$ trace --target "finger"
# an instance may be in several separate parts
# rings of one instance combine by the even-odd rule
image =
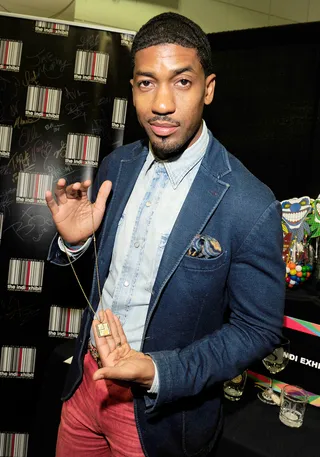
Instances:
[[[105,337],[101,337],[98,332],[97,327],[98,326],[102,323],[106,323],[108,324],[106,317],[103,310],[100,310],[98,313],[98,319],[94,319],[93,322],[93,329],[95,337],[96,345],[97,347],[101,345],[102,344],[107,344],[107,341]]]
[[[109,310],[100,310],[99,313],[99,317],[100,323],[107,323],[110,334],[104,337],[98,337],[97,345],[100,349],[101,345],[103,345],[107,344],[109,349],[109,352],[113,352],[116,349],[117,345],[120,341],[117,330],[115,330],[115,326],[114,322],[112,323],[111,324],[111,319],[113,322],[112,312]],[[117,342],[115,339],[116,336]],[[102,342],[101,344],[101,340],[103,340]]]
[[[55,189],[55,195],[59,204],[61,204],[66,203],[67,199],[66,192],[66,181],[64,178],[60,178],[57,183]]]
[[[106,314],[105,310],[101,309],[100,311],[99,309],[99,319],[100,323],[107,324],[108,328],[107,328],[109,331],[109,335],[105,336],[103,337],[108,339],[112,337],[112,334],[110,330],[110,324],[108,319],[108,315]]]
[[[71,184],[66,187],[66,198],[69,199],[80,199],[82,195],[80,191],[81,184],[80,182],[76,182]]]
[[[112,185],[111,181],[104,181],[100,187],[94,206],[99,212],[104,212],[106,204],[107,199],[111,191]]]
[[[91,185],[91,180],[86,180],[80,183],[80,188],[79,190],[83,193],[87,194],[88,190]]]
[[[150,357],[145,357],[142,359],[138,358],[134,358],[121,361],[114,366],[105,367],[96,371],[93,375],[93,380],[106,379],[110,379],[120,381],[129,381],[137,383],[142,386],[150,388],[154,380],[155,372],[154,365]]]
[[[114,319],[110,316],[110,312],[112,316],[112,314],[110,310],[103,310],[102,312],[101,310],[100,318],[103,319],[102,321],[107,323],[110,333],[109,335],[105,336],[105,339],[109,347],[110,352],[112,352],[116,349],[117,345],[117,344],[120,340],[119,337],[116,343],[115,338],[115,336],[112,330],[113,328],[114,330],[114,324],[111,324],[111,323],[110,319]]]
[[[103,322],[103,320],[100,311],[99,316],[100,320],[96,319],[93,320],[92,327],[94,335],[95,343],[95,345],[99,353],[100,358],[103,364],[104,363],[110,354],[110,350],[108,342],[106,338],[104,337],[99,337],[97,329],[97,325],[101,324],[101,321]]]
[[[88,199],[87,195],[88,189],[91,184],[91,180],[87,180],[83,182],[76,182],[67,186],[66,191],[66,201],[69,199]]]
[[[123,329],[122,325],[118,316],[114,315],[114,320],[116,324],[118,332],[118,334],[120,338],[121,345],[123,345],[127,343],[127,339]]]
[[[98,370],[93,374],[93,380],[109,379],[127,381],[134,380],[135,376],[134,374],[130,374],[128,370],[120,366],[116,366],[114,367],[105,367]]]
[[[54,216],[58,213],[59,209],[57,204],[53,197],[52,192],[50,191],[46,191],[45,194],[45,199],[48,207],[51,212],[52,215]]]
[[[111,331],[112,338],[110,338],[109,343],[109,344],[111,351],[120,346],[121,346],[121,341],[119,333],[117,324],[116,323],[114,314],[112,313],[110,309],[107,309],[106,312],[107,319],[109,324],[110,331]]]
[[[72,184],[71,187],[72,190],[77,192],[82,197],[87,196],[87,194],[88,190],[91,185],[91,180],[86,180],[82,182],[77,182]]]

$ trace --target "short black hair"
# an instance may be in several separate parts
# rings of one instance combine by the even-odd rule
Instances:
[[[184,47],[196,49],[206,77],[213,72],[212,57],[210,44],[206,34],[196,23],[186,17],[176,13],[166,12],[152,18],[145,24],[141,27],[135,36],[132,46],[131,54],[133,67],[134,67],[135,55],[138,51],[153,46],[163,44],[177,44]]]

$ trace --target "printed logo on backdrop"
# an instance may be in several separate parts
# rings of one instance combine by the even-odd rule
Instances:
[[[27,457],[28,443],[29,435],[26,433],[20,433],[0,432],[0,456],[11,457]]]
[[[311,368],[319,369],[320,371],[320,361],[317,361],[291,353],[290,354],[285,352],[284,355],[284,356],[289,358],[290,361],[296,362],[300,364],[308,366]]]
[[[10,156],[12,137],[12,133],[13,129],[12,126],[2,125],[0,125],[0,157],[1,157],[9,158]]]
[[[26,117],[32,117],[48,119],[59,120],[60,110],[61,107],[62,89],[52,88],[37,86],[28,86],[26,105],[25,113]]]
[[[50,309],[49,323],[48,332],[48,337],[69,338],[77,338],[80,330],[81,320],[83,312],[83,309],[64,308],[53,305]]]
[[[74,74],[74,79],[78,80],[96,82],[106,84],[108,72],[109,60],[109,54],[93,51],[89,51],[77,50],[76,55]]]
[[[52,175],[36,173],[20,172],[19,171],[18,176],[16,195],[16,203],[28,203],[46,205],[45,196],[45,192],[52,189],[53,176]]]
[[[115,97],[113,106],[112,123],[112,128],[115,129],[121,129],[121,130],[125,128],[126,117],[127,111],[127,105],[128,103],[126,99],[122,98],[116,98]]]
[[[36,348],[32,347],[2,346],[1,350],[0,361],[0,377],[11,378],[18,378],[33,379],[34,377],[36,354]]]
[[[100,140],[101,140],[99,136],[80,134],[68,134],[65,158],[65,164],[68,165],[72,164],[75,165],[82,165],[98,167],[100,144]]]
[[[20,68],[21,58],[22,52],[22,48],[23,44],[22,41],[16,41],[10,40],[0,39],[0,70],[19,72]]]
[[[11,291],[38,292],[38,293],[42,292],[43,277],[44,269],[44,261],[40,260],[36,260],[22,259],[11,258],[9,263],[8,280],[7,285],[7,289]]]
[[[69,25],[57,23],[48,22],[44,21],[35,21],[35,32],[40,33],[55,35],[58,35],[67,37],[69,33]]]
[[[126,46],[130,49],[131,49],[134,38],[134,35],[130,34],[121,34],[121,44],[122,46]]]

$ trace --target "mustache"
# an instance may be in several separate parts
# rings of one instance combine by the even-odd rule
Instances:
[[[148,118],[148,123],[161,122],[165,123],[164,122],[172,124],[174,126],[179,126],[180,124],[180,123],[174,120],[169,116],[161,116],[157,115],[159,116],[155,116],[149,119]]]

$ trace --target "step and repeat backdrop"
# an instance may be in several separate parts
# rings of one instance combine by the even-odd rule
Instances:
[[[50,213],[45,203],[45,190],[54,189],[57,179],[64,177],[68,183],[93,178],[101,160],[114,149],[122,144],[126,125],[128,101],[131,91],[129,81],[131,73],[130,50],[134,34],[127,32],[104,30],[64,23],[56,23],[24,17],[0,15],[0,262],[1,266],[0,283],[1,290],[0,301],[0,455],[25,457],[28,452],[38,394],[43,378],[45,364],[52,351],[64,342],[77,337],[83,310],[86,304],[69,269],[55,267],[46,262],[47,253],[55,230]],[[84,286],[90,287],[91,269],[79,273]]]

